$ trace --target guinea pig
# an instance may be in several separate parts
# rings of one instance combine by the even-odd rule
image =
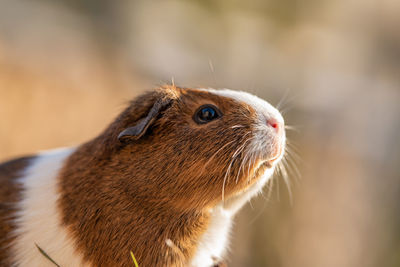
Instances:
[[[248,93],[223,89],[194,89],[164,86],[138,96],[101,134],[92,140],[77,147],[50,151],[6,162],[0,166],[0,266],[61,266],[65,267],[84,266],[134,266],[133,257],[141,267],[152,266],[188,266],[199,267],[222,266],[225,261],[229,233],[234,215],[244,204],[259,192],[272,175],[277,164],[284,155],[286,141],[283,118],[278,110],[265,101]]]

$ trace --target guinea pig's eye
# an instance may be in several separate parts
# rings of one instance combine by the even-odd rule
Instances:
[[[209,105],[204,105],[199,108],[198,108],[193,117],[194,121],[198,123],[199,124],[204,124],[209,122],[222,116],[222,114],[215,106],[208,104]]]

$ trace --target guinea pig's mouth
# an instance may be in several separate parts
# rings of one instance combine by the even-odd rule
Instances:
[[[267,169],[269,169],[273,167],[273,162],[275,161],[271,160],[273,161],[267,160],[260,162],[256,168],[255,167],[255,171],[254,173],[257,178],[260,174],[261,174]]]
[[[265,170],[273,168],[276,164],[281,158],[283,153],[282,152],[282,148],[280,148],[278,152],[274,157],[262,160],[260,160],[260,161],[256,167],[254,173],[256,177],[264,172]]]

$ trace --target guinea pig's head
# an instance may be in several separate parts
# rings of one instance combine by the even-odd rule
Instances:
[[[158,204],[169,205],[179,209],[201,209],[215,205],[221,201],[245,191],[258,181],[266,181],[272,174],[277,163],[283,156],[285,149],[285,140],[284,121],[280,113],[266,101],[248,93],[229,90],[199,89],[180,88],[173,86],[167,86],[144,94],[135,99],[113,124],[111,128],[113,141],[118,147],[112,157],[114,172],[119,173],[113,177],[124,187],[123,191],[132,197]]]

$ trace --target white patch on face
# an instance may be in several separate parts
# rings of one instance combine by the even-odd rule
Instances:
[[[256,96],[246,92],[240,91],[236,91],[228,89],[223,89],[219,90],[213,89],[202,89],[212,93],[218,95],[230,98],[235,100],[239,102],[243,102],[247,104],[257,111],[257,115],[262,122],[265,123],[265,119],[271,118],[271,117],[275,118],[278,122],[283,124],[284,120],[282,116],[279,111],[270,104],[264,100]]]
[[[57,205],[57,201],[60,195],[58,191],[58,180],[57,178],[65,160],[76,149],[64,149],[41,153],[27,169],[24,176],[19,179],[23,187],[22,200],[19,204],[16,222],[17,228],[15,232],[18,236],[12,245],[13,258],[18,266],[46,266],[53,267],[54,265],[40,253],[35,244],[39,245],[49,256],[61,266],[91,266],[82,261],[82,257],[75,249],[75,244],[67,230],[61,224],[61,216],[60,211]]]

